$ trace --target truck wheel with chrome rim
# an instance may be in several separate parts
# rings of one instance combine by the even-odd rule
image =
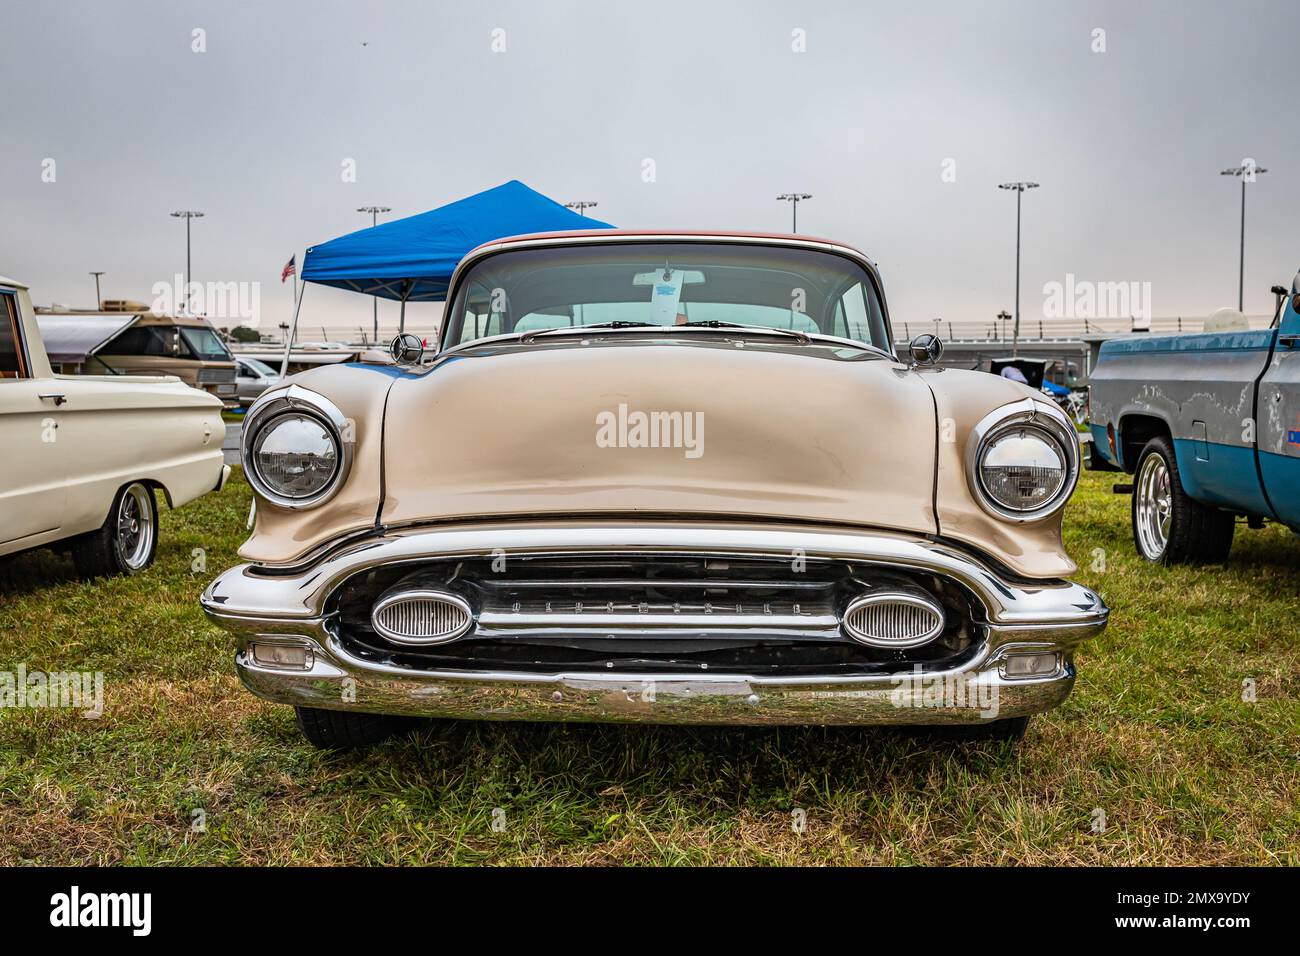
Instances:
[[[151,489],[142,483],[134,482],[119,490],[104,524],[98,529],[75,540],[72,546],[72,555],[78,572],[87,578],[119,574],[128,575],[140,572],[152,564],[157,550],[159,517]]]
[[[1131,510],[1134,539],[1139,554],[1150,561],[1163,564],[1224,561],[1230,551],[1234,530],[1234,517],[1231,513],[1208,507],[1192,499],[1183,488],[1171,442],[1162,436],[1148,442],[1140,454],[1136,470]]]
[[[386,715],[328,710],[315,708],[295,707],[298,725],[310,743],[319,749],[334,750],[345,750],[377,744],[409,728],[413,723],[412,719]]]

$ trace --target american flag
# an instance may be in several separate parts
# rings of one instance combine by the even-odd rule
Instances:
[[[282,285],[290,276],[296,275],[295,254],[290,259],[283,268],[281,276]]]

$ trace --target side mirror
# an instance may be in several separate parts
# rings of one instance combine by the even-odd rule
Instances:
[[[411,333],[402,333],[395,337],[390,344],[389,350],[394,362],[400,365],[412,365],[418,363],[424,354],[424,346],[421,338]]]
[[[943,353],[943,344],[939,337],[933,334],[925,333],[914,337],[909,344],[909,352],[914,367],[921,366],[932,366],[937,364]]]

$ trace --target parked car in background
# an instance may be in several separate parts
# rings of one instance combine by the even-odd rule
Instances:
[[[100,349],[98,355],[108,367],[127,373],[152,375],[161,373],[175,375],[189,385],[212,392],[228,406],[236,405],[236,372],[233,357],[212,327],[203,319],[180,316],[156,316],[145,313],[133,325]]]
[[[1067,364],[1061,360],[1011,356],[991,358],[989,362],[989,371],[993,374],[1023,382],[1032,388],[1037,389],[1057,403],[1076,425],[1084,425],[1087,420],[1087,394],[1085,390],[1071,387],[1054,381],[1049,377],[1049,373],[1062,377],[1068,372]]]
[[[1270,329],[1116,339],[1102,343],[1091,381],[1093,449],[1109,465],[1133,474],[1131,518],[1137,552],[1153,562],[1220,561],[1228,557],[1238,516],[1255,528],[1272,519],[1300,533],[1300,278],[1298,274]]]
[[[266,391],[245,418],[244,472],[256,493],[256,527],[240,553],[249,562],[221,574],[201,596],[207,614],[237,638],[236,670],[253,694],[297,707],[302,730],[318,746],[345,746],[382,738],[401,716],[724,724],[952,724],[1006,738],[1020,735],[1029,716],[1062,702],[1073,684],[1075,646],[1105,627],[1108,611],[1096,593],[1063,579],[1076,568],[1061,545],[1061,514],[1077,479],[1080,443],[1068,419],[1040,392],[987,374],[934,367],[942,347],[933,335],[918,336],[906,362],[895,356],[879,273],[862,253],[829,241],[739,234],[601,232],[499,240],[468,254],[452,278],[437,357],[423,365],[417,336],[394,343],[404,366],[357,364],[316,369]]]
[[[231,408],[238,404],[235,360],[208,321],[197,317],[156,315],[140,308],[142,303],[116,302],[125,311],[92,313],[40,311],[37,317],[51,346],[52,359],[63,366],[75,363],[75,368],[65,367],[63,371],[132,375],[174,375],[190,386],[210,392]]]
[[[88,575],[139,572],[152,563],[158,544],[158,493],[174,508],[222,485],[229,474],[221,449],[224,432],[220,400],[168,376],[54,375],[25,285],[0,277],[0,443],[6,458],[0,470],[0,556],[43,546],[71,552],[79,572]]]
[[[268,388],[278,382],[281,377],[279,371],[260,359],[239,355],[235,355],[237,388],[236,397],[242,406],[249,406]]]

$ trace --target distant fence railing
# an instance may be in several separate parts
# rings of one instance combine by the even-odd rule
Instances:
[[[1197,333],[1203,331],[1205,321],[1203,317],[1164,316],[1152,318],[1148,321],[1132,319],[1021,319],[1020,339],[1025,341],[1076,338],[1093,334],[1170,333]],[[1012,338],[1011,322],[945,321],[923,320],[894,324],[895,337],[900,341],[909,341],[918,334],[934,333],[949,341],[977,340],[1010,342]],[[1246,316],[1251,329],[1268,328],[1272,316]]]

